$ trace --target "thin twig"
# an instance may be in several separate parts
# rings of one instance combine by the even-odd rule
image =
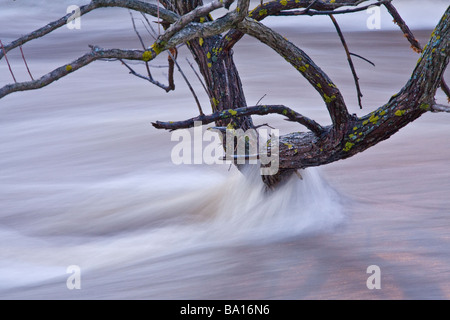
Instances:
[[[133,69],[126,63],[121,59],[117,59],[131,72],[129,73],[135,76],[148,81],[156,86],[161,88],[167,92],[168,92],[171,90],[170,86],[167,86],[157,81],[152,78],[144,76],[138,73]]]
[[[308,12],[317,1],[318,0],[315,0],[311,2],[304,10],[305,14]]]
[[[145,14],[141,12],[141,13],[143,17],[147,23],[147,24],[150,28],[152,30],[153,34],[148,31],[148,28],[147,30],[149,33],[153,38],[155,40],[157,39],[156,35],[156,31],[155,30],[148,19]]]
[[[207,95],[209,96],[209,92],[208,92],[207,88],[202,79],[196,70],[193,65],[189,60],[187,57],[186,60],[196,76],[200,82],[204,89]]]
[[[4,51],[4,56],[6,61],[9,68],[9,70],[13,78],[15,83],[17,83],[16,79],[13,72],[8,59],[6,53],[6,51],[0,39],[0,43],[3,53]]]
[[[161,33],[160,30],[160,1],[158,0],[157,3],[157,13],[158,29],[158,37],[159,37]]]
[[[257,101],[256,106],[258,106],[263,99],[268,95],[266,94],[265,94]]]
[[[365,61],[374,66],[376,65],[371,61],[357,54],[350,52],[349,54],[359,58]]]
[[[360,109],[362,109],[362,105],[361,98],[363,96],[360,89],[359,80],[351,58],[351,55],[342,32],[336,20],[333,15],[329,15],[335,27],[341,41],[346,53],[348,62],[353,76],[357,91],[358,105],[359,103]]]
[[[140,42],[143,49],[146,50],[146,47],[144,42],[136,27],[136,26],[133,15],[131,11],[129,11],[133,27],[134,30]],[[145,64],[147,72],[149,78],[153,79],[153,77],[152,77],[148,62],[146,61],[145,60]]]
[[[23,52],[22,46],[19,46],[23,60],[27,69],[29,76],[30,74],[31,80],[35,80],[34,79],[31,73],[26,60]]]
[[[200,116],[204,116],[200,102],[194,90],[186,76],[182,70],[180,66],[169,50],[168,52],[170,56],[174,62],[177,67],[178,70],[187,84],[195,100],[199,110]]]
[[[266,123],[260,125],[258,125],[253,128],[256,129],[257,129],[264,126],[267,127],[272,128],[270,129],[275,129],[275,128]]]

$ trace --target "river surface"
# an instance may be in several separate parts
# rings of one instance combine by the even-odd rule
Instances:
[[[171,159],[171,149],[178,143],[171,140],[171,133],[154,129],[150,122],[158,120],[182,120],[198,115],[195,102],[180,74],[176,75],[176,92],[168,93],[132,75],[118,62],[98,61],[40,90],[12,94],[0,100],[0,299],[450,299],[450,115],[428,113],[387,140],[352,158],[302,172],[303,181],[295,177],[274,193],[264,193],[258,172],[244,176],[230,165],[175,165]],[[382,105],[406,83],[418,58],[382,9],[381,29],[368,30],[365,23],[368,13],[362,12],[351,18],[340,17],[350,50],[374,62],[376,67],[360,60],[354,60],[364,96],[362,111],[357,105],[355,88],[340,41],[329,21],[303,17],[285,22],[275,19],[266,22],[305,50],[331,77],[342,91],[351,112],[362,116]],[[254,105],[263,97],[263,104],[284,104],[326,126],[330,121],[322,100],[301,76],[274,52],[247,36],[235,47],[235,58],[249,105]],[[35,78],[88,52],[89,43],[107,48],[141,48],[133,31],[127,9],[106,9],[81,17],[81,29],[62,28],[53,34],[25,45],[23,49],[31,72]],[[65,14],[67,6],[81,1],[0,1],[0,38],[4,44]],[[417,1],[400,1],[398,7],[412,27],[423,46],[447,6],[444,0],[422,9]],[[206,96],[185,58],[192,60],[185,48],[180,48],[179,63],[197,92],[205,111],[210,110]],[[305,130],[301,125],[289,123],[276,116],[253,117],[256,124],[268,123],[284,133]],[[30,80],[19,50],[14,50],[7,55],[18,81]],[[155,77],[166,84],[167,58],[164,54],[150,64]],[[369,266],[379,266],[381,288],[370,290],[367,285]],[[79,266],[81,289],[68,290],[69,266]],[[14,81],[3,58],[0,62],[0,86]],[[138,19],[138,27],[148,46],[153,41]],[[133,67],[145,74],[143,65],[132,63]],[[439,91],[437,101],[445,103],[444,95]]]

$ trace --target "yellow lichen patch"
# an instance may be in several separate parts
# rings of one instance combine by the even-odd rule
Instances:
[[[151,48],[157,55],[162,51],[160,46],[159,45],[155,43],[155,44],[152,45]]]
[[[319,83],[318,83],[315,85],[319,88],[322,88],[322,85]]]
[[[333,94],[330,98],[327,94],[323,94],[325,95],[323,96],[326,103],[331,103],[335,98],[336,100],[336,96],[334,95]]]
[[[142,56],[142,59],[145,61],[149,61],[152,57],[152,53],[149,51],[145,51]]]
[[[235,128],[234,129],[234,124],[235,123],[231,122],[227,125],[226,129],[227,127],[227,130],[234,130]]]
[[[425,103],[422,103],[419,107],[420,109],[426,111],[430,110],[430,105]]]
[[[379,118],[379,117],[374,115],[373,113],[370,118],[369,119],[369,120],[371,123],[376,124],[378,122]]]
[[[214,97],[213,96],[212,101],[215,107],[217,107],[219,105],[219,101]]]
[[[287,0],[281,0],[280,3],[282,6],[286,6],[287,4]]]
[[[200,17],[200,23],[204,23],[206,19],[204,18],[206,17]]]
[[[207,58],[210,59],[211,59],[211,54],[209,51],[207,54]]]
[[[287,146],[289,150],[293,148],[293,145],[288,143],[285,143],[283,144]]]
[[[288,113],[287,109],[284,109],[282,112],[283,115],[287,115]]]
[[[386,111],[384,110],[380,112],[380,115],[383,116],[386,114]]]
[[[71,65],[67,65],[65,69],[66,69],[67,73],[68,72],[72,71],[73,67]]]
[[[208,63],[207,65],[209,69],[210,68],[212,67],[212,63]]]
[[[204,42],[204,39],[203,38],[199,38],[199,45],[202,46],[203,46]]]
[[[330,0],[330,3],[335,3],[335,0]]]
[[[397,110],[395,113],[396,116],[403,116],[404,115],[406,111],[404,110]]]
[[[356,131],[358,130],[358,127],[354,126],[356,127],[353,127],[353,130]]]
[[[306,67],[305,66],[301,66],[297,68],[299,69],[298,70],[302,72],[306,72]]]
[[[228,112],[233,116],[235,116],[237,113],[238,112],[232,109],[229,109]]]
[[[347,142],[343,150],[343,151],[347,152],[351,150],[350,149],[354,146],[354,143],[348,142]]]
[[[259,14],[260,16],[267,15],[268,11],[267,13],[267,9],[261,9],[259,12]]]
[[[366,120],[362,123],[364,126],[368,124],[368,122],[370,121]]]

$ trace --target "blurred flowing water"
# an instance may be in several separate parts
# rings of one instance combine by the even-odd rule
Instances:
[[[170,155],[174,144],[169,133],[156,130],[151,125],[152,121],[186,119],[196,115],[195,103],[180,75],[176,77],[177,91],[168,94],[144,81],[131,76],[119,62],[99,61],[38,91],[11,94],[0,101],[0,299],[397,299],[450,299],[450,171],[450,132],[447,114],[427,114],[388,140],[353,158],[302,172],[303,180],[294,177],[274,193],[264,194],[258,171],[248,172],[248,178],[226,165],[173,165]],[[366,114],[383,104],[406,83],[418,58],[382,9],[381,30],[366,30],[367,12],[338,18],[351,50],[373,61],[376,67],[359,60],[355,61],[364,95],[362,111],[357,105],[354,85],[339,39],[327,19],[304,17],[293,20],[270,19],[266,22],[304,49],[331,77],[343,92],[351,113]],[[323,124],[329,124],[329,118],[319,96],[282,58],[247,36],[235,49],[235,59],[240,71],[249,106],[265,95],[264,103],[285,104]],[[24,45],[23,50],[35,78],[82,55],[91,43],[106,48],[140,48],[126,9],[106,9],[83,16],[80,30],[62,28],[49,36]],[[4,44],[63,15],[68,5],[86,3],[79,1],[0,1],[0,38]],[[418,39],[424,45],[447,5],[444,0],[422,7],[418,1],[398,1],[399,10],[414,29]],[[294,124],[288,124],[278,116],[254,118],[257,124],[268,123],[285,133],[304,129]],[[29,79],[19,49],[7,54],[16,76],[20,82]],[[68,290],[66,268],[72,264],[81,267],[81,290]],[[379,265],[381,272],[381,290],[369,290],[366,285],[369,265]],[[196,88],[202,88],[184,58],[189,56],[186,48],[180,48],[180,64]],[[165,56],[151,63],[155,77],[164,82],[167,71]],[[3,58],[0,62],[0,86],[13,81]],[[138,26],[148,45],[152,40],[138,19]],[[206,110],[209,101],[202,90],[196,89]],[[439,92],[437,101],[444,103],[445,97]],[[141,65],[133,64],[136,69],[145,72]]]

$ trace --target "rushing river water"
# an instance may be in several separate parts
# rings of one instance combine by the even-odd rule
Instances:
[[[264,193],[258,173],[252,173],[246,178],[229,165],[174,165],[171,160],[171,133],[153,129],[150,122],[158,120],[182,120],[196,115],[195,101],[178,73],[175,92],[168,94],[131,74],[118,62],[97,62],[41,90],[11,94],[0,101],[0,299],[316,299],[450,299],[450,130],[448,114],[426,114],[388,140],[350,159],[303,171],[303,181],[295,177],[273,194]],[[383,10],[381,30],[366,30],[366,12],[340,20],[351,50],[373,61],[375,68],[363,61],[355,60],[363,92],[363,111],[357,106],[355,88],[340,42],[330,23],[323,20],[315,26],[311,17],[303,17],[298,27],[275,19],[268,22],[306,51],[331,77],[343,92],[351,112],[363,115],[382,105],[407,82],[418,58]],[[330,121],[320,97],[282,58],[247,36],[234,50],[249,105],[253,105],[265,95],[263,103],[284,104],[326,125]],[[80,30],[65,28],[23,47],[32,74],[37,77],[80,56],[93,44],[108,48],[139,48],[127,10],[106,9],[82,17]],[[84,2],[15,1],[0,0],[0,38],[4,44],[63,15],[68,4]],[[421,8],[416,1],[399,2],[399,10],[416,30],[417,37],[424,45],[446,7],[445,1],[433,1],[434,5]],[[304,129],[298,125],[286,123],[280,116],[254,117],[257,124],[268,123],[285,133]],[[185,59],[189,53],[181,47],[179,61],[197,91],[205,110],[209,109],[207,99]],[[29,78],[18,49],[7,55],[18,80],[25,81]],[[81,273],[81,290],[67,290],[68,266],[79,266]],[[377,265],[381,272],[381,290],[369,290],[367,267]],[[165,82],[165,57],[152,63],[155,76]],[[13,81],[3,58],[0,62],[0,86]],[[150,45],[151,39],[138,21],[141,32]],[[437,101],[445,103],[443,95],[439,92]]]

